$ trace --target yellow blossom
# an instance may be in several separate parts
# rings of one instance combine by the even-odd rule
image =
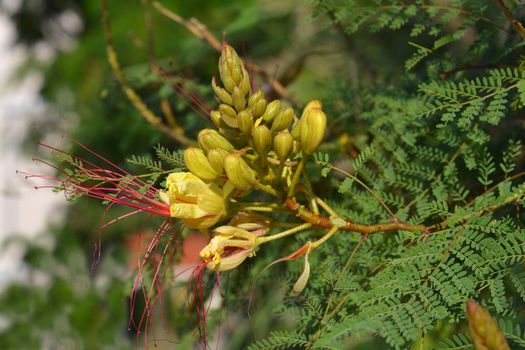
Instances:
[[[225,225],[227,226],[221,226],[213,230],[214,236],[206,247],[201,250],[200,255],[205,263],[207,263],[207,267],[215,271],[226,271],[234,268],[240,265],[246,258],[254,255],[254,251],[257,246],[256,239],[257,235],[239,227]]]
[[[187,227],[202,229],[207,228],[213,225],[226,215],[226,200],[223,195],[223,191],[214,183],[206,183],[192,173],[182,172],[180,173],[173,173],[169,175],[166,181],[167,195],[167,200],[170,207],[170,212],[172,217],[179,218]]]

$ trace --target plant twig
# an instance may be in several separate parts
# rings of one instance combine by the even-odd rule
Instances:
[[[176,130],[173,130],[162,123],[162,118],[158,116],[150,109],[146,106],[142,99],[129,84],[126,79],[118,60],[116,50],[114,49],[108,11],[107,0],[101,0],[102,24],[103,28],[108,59],[108,61],[119,83],[127,98],[140,113],[148,123],[149,123],[165,134],[173,138],[183,145],[187,146],[196,145],[195,141],[188,138]]]
[[[287,198],[284,204],[286,208],[296,216],[306,222],[310,223],[315,226],[325,228],[332,228],[336,226],[341,230],[356,232],[360,233],[362,235],[367,235],[380,232],[400,230],[412,231],[425,233],[429,230],[423,225],[419,225],[400,222],[396,222],[377,224],[367,224],[357,223],[341,219],[337,220],[341,222],[334,222],[334,220],[321,215],[315,214],[300,204],[293,198]]]
[[[511,12],[505,4],[503,0],[494,0],[496,4],[500,9],[506,17],[513,27],[520,35],[523,40],[525,40],[525,28],[521,22],[514,18],[513,14]]]
[[[152,5],[163,15],[177,23],[183,26],[194,35],[201,40],[207,43],[213,49],[220,52],[222,51],[222,43],[208,30],[207,26],[195,18],[186,19],[165,7],[157,1],[153,1]],[[248,69],[264,78],[276,93],[282,98],[295,104],[297,103],[294,98],[290,95],[284,86],[270,74],[258,65],[252,62],[245,62],[246,67]]]

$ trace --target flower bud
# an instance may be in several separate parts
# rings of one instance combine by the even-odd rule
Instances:
[[[282,111],[275,117],[271,128],[272,132],[277,132],[288,128],[292,122],[295,116],[295,114],[292,108],[289,107]]]
[[[253,108],[255,107],[256,103],[260,100],[264,99],[264,93],[260,90],[258,90],[249,97],[248,101],[248,105]]]
[[[267,106],[267,101],[264,99],[262,99],[258,101],[257,102],[253,108],[253,114],[255,118],[258,118],[262,116],[266,110]]]
[[[467,317],[469,324],[469,328],[475,348],[477,350],[511,350],[502,331],[496,321],[491,316],[489,312],[470,299],[467,303]]]
[[[229,153],[223,149],[219,148],[215,148],[208,151],[207,157],[210,164],[212,166],[215,171],[221,175],[224,173],[224,169],[223,165],[224,161],[224,157]]]
[[[221,115],[219,111],[214,110],[210,112],[210,118],[212,122],[216,127],[220,128],[221,126]]]
[[[321,101],[317,100],[313,100],[307,103],[307,104],[304,108],[301,117],[297,122],[292,129],[291,134],[294,139],[298,141],[300,140],[301,128],[301,126],[307,111],[313,108],[317,108],[322,109],[322,105]]]
[[[249,76],[242,62],[235,51],[231,46],[224,44],[219,62],[219,72],[223,83],[228,93],[233,93],[235,87],[238,87],[244,95],[248,94],[250,90],[250,81]]]
[[[221,114],[221,120],[229,126],[229,127],[236,128],[238,127],[237,120],[237,114],[235,110],[230,106],[225,104],[221,104],[220,106],[219,104],[219,110]]]
[[[233,100],[231,95],[224,89],[218,86],[217,87],[216,81],[214,76],[212,79],[212,87],[214,91],[216,96],[218,97],[221,102],[231,105],[233,105]]]
[[[263,115],[263,119],[267,122],[271,122],[276,116],[280,110],[280,106],[281,104],[280,100],[274,100],[267,105],[266,110]]]
[[[237,116],[238,127],[241,132],[246,135],[250,135],[252,131],[253,125],[254,124],[253,117],[250,110],[246,108],[246,110],[239,112]]]
[[[203,180],[208,181],[214,180],[216,178],[220,175],[211,165],[203,151],[199,148],[194,147],[190,147],[184,151],[184,161],[190,171],[195,175]]]
[[[259,125],[253,129],[252,135],[253,137],[255,150],[262,155],[266,155],[270,149],[272,142],[272,138],[271,131],[264,125]]]
[[[326,130],[327,118],[324,112],[318,108],[310,108],[303,114],[302,121],[300,128],[300,136],[301,148],[304,153],[308,155],[312,154],[319,146],[322,142],[325,135]]]
[[[293,138],[289,132],[286,130],[278,133],[274,138],[274,150],[278,158],[282,161],[286,160],[292,152],[294,142]]]
[[[219,148],[229,152],[234,150],[233,145],[215,130],[211,129],[203,129],[198,135],[198,142],[200,147],[206,152],[210,150],[215,148]]]
[[[246,101],[245,94],[239,87],[234,87],[232,94],[233,104],[233,105],[238,112],[239,112],[245,109],[246,105]]]
[[[255,173],[239,154],[227,154],[224,159],[224,169],[227,176],[232,185],[239,189],[244,190],[248,190],[252,187],[256,180]]]

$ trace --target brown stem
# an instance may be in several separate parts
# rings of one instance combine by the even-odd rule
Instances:
[[[503,0],[494,0],[496,4],[504,14],[515,30],[519,33],[523,40],[525,40],[525,29],[522,23],[516,19],[515,19],[513,15],[506,5],[505,4]]]
[[[425,233],[429,230],[423,225],[418,225],[400,222],[396,222],[379,224],[365,224],[357,223],[345,220],[342,224],[338,224],[339,230],[343,230],[357,232],[363,235],[366,235],[380,232],[400,230],[415,231]],[[321,215],[315,214],[300,204],[293,198],[287,198],[284,203],[285,207],[296,216],[306,222],[318,227],[327,228],[331,228],[337,225],[331,219]]]

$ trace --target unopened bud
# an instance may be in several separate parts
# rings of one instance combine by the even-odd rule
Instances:
[[[239,112],[245,109],[246,105],[246,101],[245,94],[239,87],[234,87],[232,94],[233,104],[233,105],[238,112]]]
[[[302,114],[300,118],[297,122],[292,129],[291,134],[294,139],[298,141],[300,140],[301,132],[301,126],[303,122],[305,116],[308,110],[315,108],[322,109],[322,105],[321,101],[317,100],[313,100],[309,102],[308,102],[306,106],[304,108]]]
[[[212,87],[214,91],[216,96],[218,97],[221,102],[231,105],[233,105],[233,100],[231,95],[224,89],[218,86],[216,83],[215,77],[213,77],[212,80]]]
[[[259,100],[264,99],[264,93],[260,90],[258,90],[249,97],[248,101],[248,105],[253,108]]]
[[[267,122],[271,122],[276,116],[280,110],[280,106],[281,104],[280,100],[274,100],[267,105],[266,110],[263,115],[263,119]]]
[[[325,114],[321,109],[317,108],[309,108],[305,113],[302,118],[302,122],[300,128],[300,136],[301,148],[304,153],[308,155],[312,154],[319,146],[322,142],[325,135],[327,122],[327,118]]]
[[[249,109],[246,109],[246,110],[239,112],[237,116],[238,127],[241,132],[246,135],[250,135],[252,131],[253,125],[254,124],[253,117]]]
[[[467,301],[467,317],[469,324],[469,328],[475,348],[477,350],[511,350],[502,331],[496,321],[491,316],[488,311],[480,306],[472,300]]]
[[[215,110],[214,110],[210,112],[210,118],[214,125],[219,128],[221,125],[221,114],[219,111]]]
[[[280,112],[275,118],[272,124],[272,129],[271,127],[272,132],[277,132],[283,130],[288,129],[293,120],[295,115],[293,109],[289,107],[285,109],[286,110]]]
[[[266,155],[271,148],[272,138],[271,131],[264,125],[260,125],[255,127],[252,134],[255,148],[258,153],[262,155]]]
[[[250,89],[250,81],[249,76],[241,60],[235,51],[231,46],[224,44],[219,61],[219,70],[221,78],[227,92],[232,93],[235,87],[238,87],[245,95],[249,93]]]
[[[257,102],[253,108],[253,114],[255,118],[258,118],[262,116],[266,110],[267,106],[267,101],[264,99],[262,99],[258,101]]]
[[[235,110],[230,106],[225,104],[221,104],[220,106],[219,104],[219,110],[221,114],[221,118],[223,122],[227,125],[232,128],[236,128],[238,127],[237,120],[237,114]]]
[[[294,141],[292,135],[287,131],[280,131],[274,138],[274,150],[278,158],[282,161],[286,160],[292,152]]]
[[[224,169],[223,165],[224,161],[224,157],[229,153],[223,149],[219,148],[215,148],[208,151],[207,157],[210,164],[217,173],[222,174],[224,173]]]
[[[255,173],[239,154],[227,154],[224,159],[224,169],[227,176],[232,185],[239,189],[244,190],[248,190],[252,187],[256,180]]]
[[[200,148],[192,147],[184,150],[184,161],[190,171],[195,175],[203,180],[208,181],[214,180],[216,178],[220,175],[211,165],[203,151]]]
[[[198,135],[198,142],[200,147],[206,152],[212,149],[216,148],[220,148],[224,150],[229,152],[234,150],[233,145],[215,130],[211,129],[203,129]]]

